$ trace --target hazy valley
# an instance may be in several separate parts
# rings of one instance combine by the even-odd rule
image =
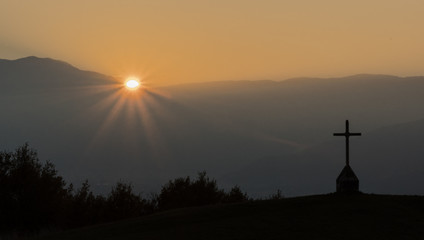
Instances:
[[[53,60],[32,57],[13,61],[0,60],[0,106],[2,113],[0,120],[0,145],[2,149],[13,149],[27,141],[38,151],[42,160],[51,160],[67,180],[78,183],[87,178],[97,192],[107,190],[119,179],[134,183],[136,189],[145,193],[156,190],[170,178],[195,174],[199,171],[205,170],[225,186],[238,185],[252,196],[265,196],[279,189],[287,196],[334,192],[335,180],[344,165],[344,139],[333,137],[331,133],[344,131],[344,120],[350,119],[352,131],[362,132],[363,136],[351,138],[351,164],[360,180],[360,189],[365,192],[397,194],[424,194],[424,143],[420,143],[424,135],[424,113],[421,108],[424,101],[424,77],[400,77],[380,75],[358,75],[344,78],[324,79],[303,78],[280,81],[229,81],[179,85],[152,89],[144,89],[140,95],[124,95],[120,81],[101,74],[79,70],[66,63]]]

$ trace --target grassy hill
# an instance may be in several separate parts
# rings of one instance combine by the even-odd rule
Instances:
[[[53,239],[57,240],[74,239],[193,239],[374,239],[424,239],[424,197],[418,196],[397,196],[361,194],[350,196],[344,196],[329,194],[284,199],[280,200],[267,200],[238,204],[179,209],[155,214],[148,216],[54,234],[40,238],[44,240]]]

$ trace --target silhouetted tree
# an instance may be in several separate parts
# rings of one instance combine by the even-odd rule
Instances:
[[[134,194],[132,185],[120,182],[118,182],[113,188],[107,200],[108,207],[107,210],[108,220],[115,220],[132,217],[135,217],[150,213],[154,210],[154,201],[149,201],[143,198],[139,195]]]
[[[1,197],[0,212],[1,231],[16,231],[20,232],[37,231],[42,227],[49,227],[63,216],[63,208],[65,200],[68,196],[68,192],[64,185],[66,185],[62,177],[58,176],[53,164],[49,162],[41,164],[35,150],[29,148],[28,144],[24,144],[13,152],[0,151],[0,193]]]
[[[67,188],[65,181],[58,174],[53,164],[47,161],[43,165],[39,160],[36,151],[29,148],[27,143],[12,152],[4,151],[0,152],[0,238],[5,234],[35,233],[43,228],[52,228],[59,229],[79,227],[104,222],[145,215],[156,211],[182,207],[197,206],[211,204],[240,202],[248,200],[247,195],[241,191],[238,186],[233,187],[229,193],[219,189],[215,180],[207,177],[206,172],[200,172],[195,180],[191,180],[190,177],[180,178],[170,181],[163,186],[159,195],[154,195],[149,199],[145,199],[134,193],[132,185],[120,182],[116,183],[108,196],[94,195],[87,180],[76,191],[71,183]]]
[[[104,210],[106,207],[106,201],[104,197],[100,196],[95,196],[90,189],[90,186],[87,179],[81,186],[74,194],[70,196],[69,206],[67,215],[66,220],[66,227],[76,227],[88,225],[97,223],[105,221],[104,216]],[[73,193],[72,184],[69,191]]]

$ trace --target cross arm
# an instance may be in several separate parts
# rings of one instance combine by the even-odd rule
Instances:
[[[333,136],[346,136],[346,134],[344,133],[334,133]]]
[[[349,133],[350,136],[361,136],[361,133]]]

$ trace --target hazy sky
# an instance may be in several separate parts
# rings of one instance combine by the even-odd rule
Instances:
[[[424,0],[357,0],[353,1],[335,0],[176,0],[76,0],[68,1],[46,0],[0,0],[0,58],[13,59],[33,55],[63,60],[83,69],[92,70],[118,77],[137,75],[153,85],[164,85],[196,81],[282,79],[301,76],[320,77],[340,76],[361,73],[378,73],[404,75],[424,75]]]

